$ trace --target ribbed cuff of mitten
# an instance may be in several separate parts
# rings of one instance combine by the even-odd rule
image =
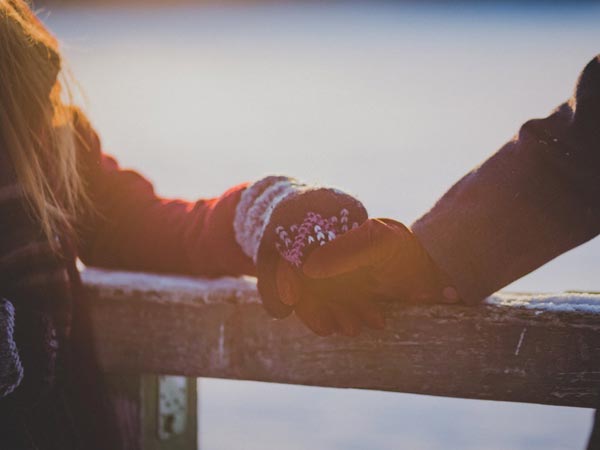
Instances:
[[[236,210],[234,224],[235,238],[245,254],[256,263],[259,246],[266,227],[275,208],[286,198],[309,188],[309,186],[295,179],[284,176],[268,176],[248,186],[242,194]]]
[[[12,303],[4,299],[0,299],[0,399],[12,393],[19,385],[23,378],[23,369],[16,345],[14,339],[15,317],[15,311]]]

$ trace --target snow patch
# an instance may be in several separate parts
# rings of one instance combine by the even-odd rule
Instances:
[[[483,304],[506,307],[513,307],[531,309],[550,312],[574,312],[600,314],[600,294],[594,293],[568,293],[546,294],[518,294],[501,292],[488,297]]]
[[[234,299],[246,302],[259,302],[258,294],[256,288],[256,279],[252,277],[225,277],[213,279],[208,279],[186,276],[107,270],[95,268],[86,268],[81,273],[84,284],[98,288],[114,291],[118,290],[127,293],[147,293],[158,294],[166,298],[168,297],[176,301],[201,301],[207,303],[222,301],[226,299]]]

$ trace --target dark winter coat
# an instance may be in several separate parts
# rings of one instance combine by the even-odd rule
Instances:
[[[475,303],[567,251],[591,239],[600,233],[600,54],[588,64],[580,75],[573,97],[547,117],[526,122],[515,137],[480,166],[474,169],[454,185],[429,212],[413,224],[412,228],[434,260],[451,278],[466,303]]]

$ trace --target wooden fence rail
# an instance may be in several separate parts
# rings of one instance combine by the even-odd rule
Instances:
[[[597,406],[600,383],[600,294],[576,294],[557,296],[496,295],[479,307],[445,306],[407,306],[397,303],[386,304],[386,330],[366,332],[356,338],[314,336],[294,317],[283,320],[271,320],[261,307],[253,278],[211,280],[87,269],[82,274],[90,297],[97,350],[102,366],[110,373],[142,373],[224,378],[344,388],[360,388],[454,397],[588,407]]]

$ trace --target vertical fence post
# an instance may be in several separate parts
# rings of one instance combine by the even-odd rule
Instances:
[[[197,379],[175,376],[149,375],[111,375],[107,376],[111,389],[111,397],[120,425],[122,442],[127,450],[196,450],[198,446],[197,385]]]

